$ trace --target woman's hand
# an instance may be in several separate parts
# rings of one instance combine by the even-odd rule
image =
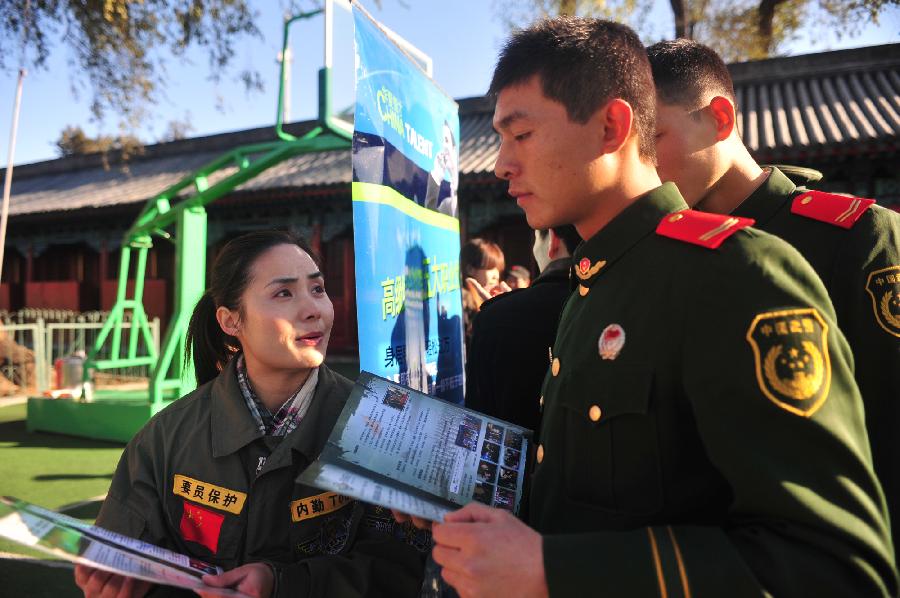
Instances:
[[[469,289],[475,296],[480,307],[481,303],[491,298],[492,297],[512,290],[505,282],[501,282],[490,289],[485,289],[475,278],[467,277],[465,281]]]
[[[118,575],[105,571],[78,564],[75,568],[74,575],[76,585],[83,591],[85,598],[141,598],[146,595],[153,584],[146,581]]]
[[[249,563],[215,576],[205,575],[202,579],[206,585],[219,588],[228,587],[255,598],[267,598],[271,596],[275,581],[274,573],[271,567],[264,563]],[[205,592],[201,589],[195,589],[195,592],[204,598],[212,598],[215,594]]]

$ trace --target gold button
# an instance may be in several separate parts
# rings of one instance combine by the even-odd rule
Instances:
[[[806,196],[801,200],[801,204],[805,205],[810,203],[812,201],[812,197],[810,196]]]
[[[590,289],[587,287],[583,285],[579,285],[578,289],[579,291],[580,296],[584,297],[585,296],[589,293]]]
[[[683,214],[678,213],[673,215],[667,220],[672,223],[676,222],[683,218]]]
[[[558,358],[554,358],[552,364],[551,368],[551,372],[554,377],[558,375],[560,368],[560,361]]]
[[[536,453],[537,462],[540,463],[542,462],[544,455],[544,450],[542,445],[539,445],[537,449],[537,455]]]
[[[596,422],[601,418],[602,412],[600,406],[594,405],[590,407],[588,414],[590,419],[590,420]]]
[[[542,395],[539,400],[539,407],[542,409],[544,405],[544,398]]]

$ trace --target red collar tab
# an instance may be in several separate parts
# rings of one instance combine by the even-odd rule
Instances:
[[[657,234],[667,237],[712,249],[718,248],[722,242],[736,232],[753,224],[754,219],[689,210],[684,210],[666,216],[661,220],[656,229]]]
[[[791,212],[795,214],[844,228],[849,230],[876,200],[816,191],[808,191],[796,196],[792,203]]]

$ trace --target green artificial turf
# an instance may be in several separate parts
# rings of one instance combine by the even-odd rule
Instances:
[[[75,508],[70,506],[105,494],[124,446],[120,444],[39,432],[27,433],[25,424],[26,404],[0,408],[0,494],[19,498],[55,510],[69,506],[64,512],[92,522],[99,509],[100,501],[92,501]],[[64,597],[81,595],[72,581],[72,571],[55,562],[52,566],[31,560],[0,558],[0,596]],[[0,552],[26,556],[35,559],[47,559],[46,555],[0,538]]]

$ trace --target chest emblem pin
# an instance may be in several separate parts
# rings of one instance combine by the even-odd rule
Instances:
[[[617,358],[625,343],[625,331],[619,324],[610,324],[601,332],[598,342],[598,349],[600,357],[605,360],[612,360]]]

